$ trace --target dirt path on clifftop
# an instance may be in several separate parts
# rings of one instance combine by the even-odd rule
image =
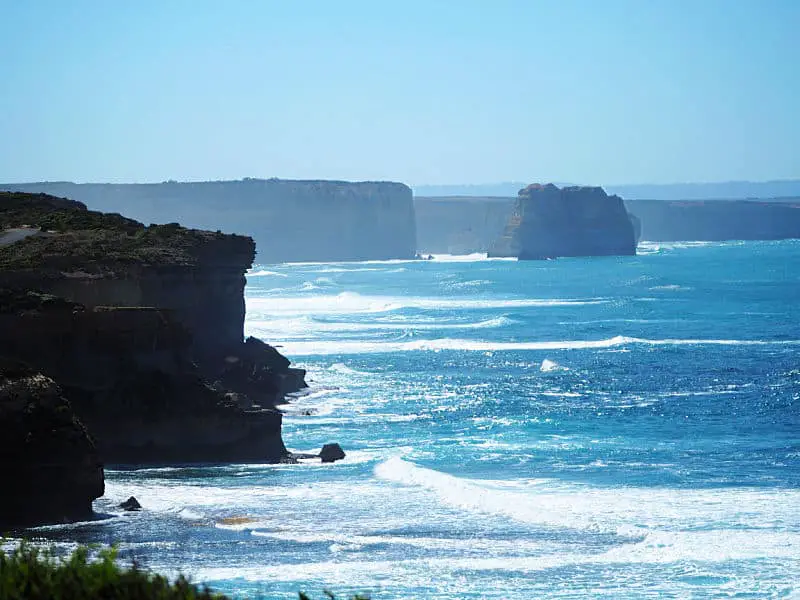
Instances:
[[[40,233],[40,230],[35,228],[14,228],[0,231],[0,247],[12,244],[33,235]]]

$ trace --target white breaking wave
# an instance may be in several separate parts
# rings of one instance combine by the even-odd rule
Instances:
[[[422,351],[463,351],[486,352],[511,351],[541,351],[595,349],[604,349],[630,345],[671,346],[690,346],[694,345],[743,346],[798,345],[800,340],[746,340],[724,339],[669,339],[655,340],[622,336],[616,336],[611,338],[598,340],[570,340],[548,341],[507,342],[444,338],[424,340],[392,341],[372,341],[350,340],[334,341],[326,340],[304,341],[287,341],[281,343],[282,352],[292,355],[312,356],[325,355],[368,354]]]
[[[699,529],[724,522],[724,528],[748,528],[752,530],[770,530],[786,523],[796,523],[800,517],[800,506],[788,498],[800,501],[800,490],[789,490],[749,488],[683,490],[678,494],[670,488],[608,488],[582,487],[545,480],[534,480],[528,485],[521,485],[517,482],[487,482],[462,478],[419,466],[398,457],[392,457],[375,466],[374,471],[377,478],[403,485],[421,488],[435,495],[437,501],[462,510],[511,518],[519,522],[545,526],[607,532],[642,540],[655,532],[664,536],[685,529]],[[800,546],[791,551],[800,559]],[[794,534],[800,542],[800,531]]]
[[[246,274],[247,277],[258,277],[269,276],[288,277],[288,274],[281,273],[274,271],[261,269],[259,270],[251,271]]]
[[[568,370],[568,368],[564,367],[556,362],[549,359],[544,359],[541,364],[540,369],[541,372],[564,371]]]
[[[420,297],[386,296],[366,296],[352,292],[343,292],[336,295],[318,295],[310,297],[250,297],[246,299],[247,313],[257,319],[259,315],[271,316],[335,314],[378,313],[407,309],[437,310],[472,309],[495,309],[533,307],[574,306],[594,305],[608,303],[606,298],[568,299],[546,299],[518,298],[504,299],[444,298],[440,299]]]
[[[319,321],[305,317],[290,319],[260,320],[248,320],[246,324],[248,331],[273,339],[307,339],[311,335],[319,333],[340,333],[373,331],[377,332],[385,330],[400,331],[429,330],[465,330],[499,328],[514,324],[514,320],[503,316],[476,322],[451,323],[421,322],[412,321],[402,322],[333,322]]]

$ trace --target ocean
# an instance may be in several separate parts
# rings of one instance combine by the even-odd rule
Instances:
[[[94,506],[112,517],[103,521],[35,529],[33,535],[66,548],[75,543],[118,543],[121,555],[167,575],[181,572],[233,596],[291,598],[301,589],[318,598],[326,588],[340,595],[364,591],[374,598],[745,598],[800,597],[800,241],[708,243],[642,243],[637,257],[564,259],[536,262],[441,256],[434,260],[270,265],[252,269],[247,286],[247,332],[275,344],[308,374],[310,389],[285,406],[284,440],[293,451],[317,451],[325,442],[340,442],[348,458],[335,464],[257,465],[107,471],[107,495]],[[132,494],[146,507],[142,513],[122,513],[115,505]]]

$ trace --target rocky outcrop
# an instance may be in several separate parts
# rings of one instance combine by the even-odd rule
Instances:
[[[634,228],[621,198],[607,195],[601,187],[567,187],[560,189],[552,184],[543,185],[533,184],[520,191],[515,207],[504,234],[489,253],[495,256],[515,256],[521,259],[543,259],[561,257],[635,255],[636,243]]]
[[[145,222],[179,221],[186,225],[207,229],[242,232],[253,237],[259,246],[259,262],[380,260],[381,259],[412,259],[416,251],[416,226],[411,189],[402,184],[390,182],[365,182],[270,180],[247,179],[240,181],[145,184],[75,184],[66,182],[19,184],[3,184],[0,189],[29,192],[40,192],[77,199],[98,210],[123,212]]]
[[[3,490],[0,494],[0,527],[12,527],[86,519],[92,516],[92,501],[104,493],[103,468],[93,441],[54,381],[19,361],[0,357],[0,478],[3,482]]]
[[[272,347],[255,339],[243,340],[245,271],[251,266],[255,249],[251,238],[184,229],[176,224],[148,227],[123,217],[89,211],[77,203],[64,205],[63,200],[19,194],[0,194],[0,222],[5,227],[36,226],[41,233],[0,248],[0,348],[7,354],[27,361],[59,383],[76,412],[95,437],[102,460],[117,463],[207,462],[277,462],[288,456],[280,437],[281,414],[273,408],[288,393],[304,388],[304,370],[296,369]]]
[[[771,240],[800,238],[800,201],[769,202],[765,201],[725,200],[700,200],[678,201],[654,200],[627,200],[626,204],[629,211],[641,220],[641,238],[650,241],[713,241],[736,240]]]

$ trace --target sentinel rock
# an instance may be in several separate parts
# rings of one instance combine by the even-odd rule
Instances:
[[[520,191],[515,207],[504,234],[491,251],[491,255],[514,256],[524,260],[546,259],[560,257],[635,255],[636,245],[634,227],[621,198],[607,195],[601,187],[566,187],[561,189],[552,184],[545,185],[533,184]]]

